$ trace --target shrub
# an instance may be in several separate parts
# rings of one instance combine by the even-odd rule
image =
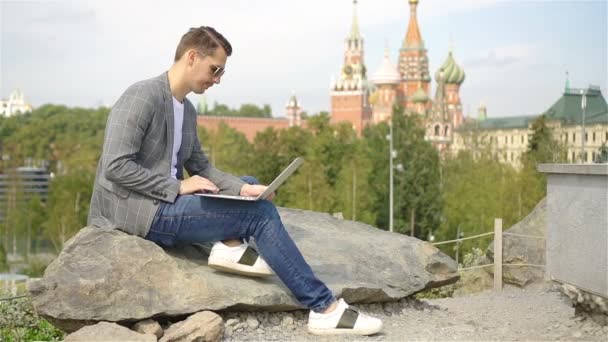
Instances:
[[[37,315],[29,298],[26,297],[7,301],[0,301],[0,341],[6,342],[29,341],[59,341],[63,339],[63,332],[53,326],[47,321],[41,318]],[[9,296],[5,294],[0,294],[1,299]]]

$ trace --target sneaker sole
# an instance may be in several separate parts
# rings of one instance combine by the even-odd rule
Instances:
[[[308,327],[308,332],[315,335],[372,335],[377,333],[382,330],[382,326],[377,328],[357,329],[320,329],[312,328]]]
[[[230,273],[255,277],[269,277],[273,275],[273,273],[259,272],[252,270],[252,266],[243,265],[232,262],[221,260],[209,260],[208,266],[216,270],[225,272]]]

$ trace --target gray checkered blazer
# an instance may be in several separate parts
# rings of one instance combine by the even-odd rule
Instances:
[[[121,230],[142,237],[146,236],[161,201],[173,203],[178,195],[181,182],[170,177],[170,171],[174,134],[174,117],[172,97],[169,85],[167,71],[157,77],[135,83],[127,89],[112,108],[107,121],[102,154],[98,164],[88,218],[88,225]],[[202,151],[196,132],[196,111],[189,99],[184,99],[184,116],[182,134],[182,143],[178,153],[178,179],[183,179],[182,167],[191,175],[198,175],[210,179],[223,193],[238,194],[244,182],[236,177],[220,171],[213,167]]]

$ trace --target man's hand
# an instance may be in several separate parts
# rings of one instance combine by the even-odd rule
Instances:
[[[191,177],[184,180],[180,182],[180,187],[179,194],[191,194],[195,192],[208,191],[214,193],[218,193],[219,189],[209,180],[203,177],[196,175]]]
[[[258,185],[244,184],[241,189],[240,192],[240,196],[255,197],[256,197],[265,191],[268,187],[263,185]],[[265,199],[270,200],[271,200],[275,197],[275,193],[273,192]]]

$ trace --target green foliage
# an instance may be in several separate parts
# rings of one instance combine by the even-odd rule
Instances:
[[[4,248],[2,243],[0,243],[0,272],[5,272],[8,270],[8,266],[6,256],[6,252]]]
[[[38,259],[28,259],[28,262],[26,268],[19,273],[26,275],[31,278],[39,278],[43,276],[45,270],[48,265],[47,263],[42,260]]]
[[[608,163],[608,147],[605,142],[598,148],[597,156],[596,154],[596,159],[593,161],[596,163]]]
[[[0,302],[0,341],[12,342],[25,341],[59,341],[63,339],[63,332],[53,326],[47,321],[39,317],[36,313],[29,298],[28,297],[13,300]],[[4,293],[0,297],[8,297]]]
[[[406,115],[401,107],[396,107],[393,111],[393,130],[394,138],[393,147],[396,152],[394,166],[401,163],[403,170],[394,170],[394,231],[402,233],[411,233],[412,222],[415,236],[425,240],[430,232],[437,229],[441,215],[442,205],[440,182],[440,162],[438,153],[432,145],[424,140],[424,132],[420,116],[410,113]],[[374,206],[376,217],[376,225],[388,230],[389,222],[389,156],[387,136],[390,134],[388,124],[383,123],[366,128],[364,135],[365,142],[369,146],[368,157],[374,167],[369,174],[369,183],[373,185]]]
[[[239,109],[231,109],[228,105],[216,103],[215,101],[213,109],[209,110],[204,110],[204,108],[199,108],[199,113],[203,115],[212,116],[225,116],[248,117],[272,118],[272,113],[270,105],[264,104],[261,108],[254,104],[242,104]]]
[[[460,279],[455,283],[437,288],[428,289],[420,292],[415,295],[417,299],[431,299],[452,297],[455,291],[460,288],[468,286],[471,283],[475,281],[475,278],[470,276],[471,274],[469,270],[462,271],[459,271]],[[463,262],[459,266],[459,268],[465,268],[482,265],[486,260],[484,259],[485,253],[480,248],[472,248],[470,252],[464,255]]]
[[[0,136],[2,140],[2,153],[10,155],[13,165],[23,165],[25,158],[31,158],[38,160],[51,160],[51,171],[57,172],[57,162],[61,161],[64,170],[76,167],[85,167],[94,168],[101,152],[101,147],[105,125],[109,111],[107,108],[100,108],[95,110],[52,105],[45,105],[28,114],[10,117],[0,121]]]
[[[45,225],[45,235],[53,244],[58,252],[63,248],[63,244],[77,232],[78,230],[86,225],[90,199],[92,195],[92,191],[94,176],[94,172],[87,170],[82,170],[68,173],[64,175],[56,176],[52,182],[49,190],[48,211],[48,219]]]

